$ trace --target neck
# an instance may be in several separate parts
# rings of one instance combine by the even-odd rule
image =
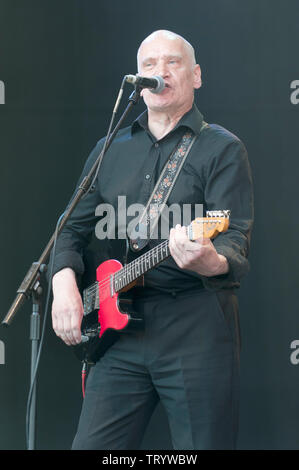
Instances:
[[[150,132],[154,135],[157,140],[161,139],[171,131],[181,119],[183,115],[191,109],[192,105],[187,108],[178,110],[176,112],[166,111],[160,111],[148,109],[148,125]]]

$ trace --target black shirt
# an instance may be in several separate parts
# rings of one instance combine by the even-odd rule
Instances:
[[[168,207],[175,203],[181,204],[192,204],[192,211],[195,204],[203,204],[204,214],[206,210],[216,210],[229,209],[231,213],[229,230],[213,240],[217,252],[227,258],[229,265],[229,273],[213,277],[200,276],[196,273],[178,268],[171,256],[145,275],[145,287],[162,291],[204,288],[215,290],[239,287],[241,278],[248,270],[248,258],[250,235],[253,219],[253,202],[251,174],[246,150],[242,142],[233,134],[219,125],[211,124],[200,133],[203,117],[194,104],[190,111],[183,116],[174,129],[161,139],[157,141],[148,128],[146,111],[129,126],[119,131],[115,139],[105,155],[95,185],[95,190],[82,199],[58,238],[54,269],[54,273],[65,267],[70,267],[79,275],[84,272],[83,251],[103,220],[99,214],[106,215],[101,204],[109,204],[114,207],[116,216],[111,235],[115,235],[115,240],[97,240],[97,246],[103,260],[111,258],[118,258],[125,253],[125,242],[119,225],[118,210],[120,201],[119,196],[125,196],[126,206],[137,203],[146,205],[164,165],[173,149],[178,143],[187,129],[191,129],[198,136],[179,175],[168,201]],[[89,170],[102,149],[104,139],[101,139],[90,154],[78,183]],[[147,249],[161,242],[161,240],[151,240]],[[133,217],[126,216],[127,224]]]

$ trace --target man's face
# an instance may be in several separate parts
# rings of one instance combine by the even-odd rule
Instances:
[[[162,112],[164,111],[179,112],[188,110],[192,106],[194,95],[194,88],[199,88],[201,85],[201,74],[199,65],[194,65],[184,42],[180,38],[170,39],[162,35],[142,44],[138,56],[139,75],[148,77],[158,75],[164,79],[165,87],[163,91],[159,94],[154,94],[145,88],[142,92],[143,99],[150,110]]]

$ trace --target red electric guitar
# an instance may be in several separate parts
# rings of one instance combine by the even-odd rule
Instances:
[[[124,266],[118,260],[110,259],[100,264],[96,271],[96,282],[91,285],[83,291],[83,298],[84,314],[81,327],[82,335],[82,343],[74,347],[77,356],[82,362],[95,363],[115,341],[121,332],[127,331],[128,329],[142,326],[142,318],[138,317],[130,308],[132,302],[127,298],[123,298],[122,293],[126,292],[138,284],[144,274],[155,267],[170,256],[168,241],[167,239],[155,247]],[[201,237],[212,239],[229,228],[229,211],[207,211],[207,218],[196,218],[187,228],[188,238],[193,241]]]

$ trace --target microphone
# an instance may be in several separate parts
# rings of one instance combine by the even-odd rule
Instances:
[[[149,88],[152,93],[159,94],[165,88],[165,84],[163,79],[161,76],[145,77],[140,76],[136,75],[126,75],[125,78],[127,82],[140,87],[143,88]]]

